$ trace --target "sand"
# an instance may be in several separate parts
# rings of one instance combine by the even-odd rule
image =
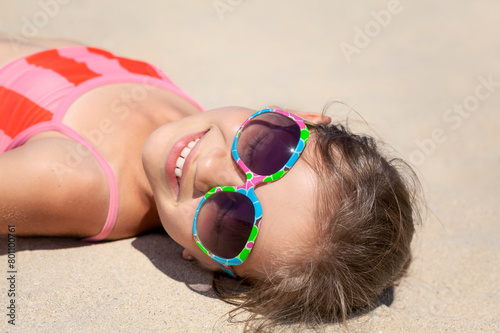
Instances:
[[[414,262],[406,279],[394,291],[394,299],[390,306],[382,305],[367,315],[348,321],[351,332],[500,332],[500,152],[500,30],[498,1],[374,1],[362,3],[335,0],[309,1],[218,0],[210,1],[147,1],[148,7],[136,1],[39,0],[28,3],[5,1],[0,5],[0,30],[17,39],[40,37],[61,37],[74,39],[127,56],[147,60],[158,65],[183,89],[208,109],[226,105],[242,105],[257,109],[270,105],[278,105],[303,111],[320,112],[328,100],[342,101],[359,112],[369,125],[367,129],[388,143],[396,153],[412,163],[421,179],[427,207],[414,244]],[[8,238],[0,237],[0,325],[4,332],[238,332],[243,326],[228,323],[226,314],[232,307],[215,298],[210,286],[210,275],[193,263],[185,263],[180,256],[181,248],[164,235],[157,233],[119,241],[90,245],[77,240],[46,238],[15,239],[15,298],[9,297]],[[353,121],[360,118],[345,107],[335,106],[332,110],[334,117],[341,119],[349,114]],[[9,301],[15,299],[15,326],[8,323]],[[328,332],[342,332],[343,327],[332,324],[323,328]]]

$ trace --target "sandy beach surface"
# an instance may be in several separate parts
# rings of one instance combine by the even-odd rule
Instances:
[[[336,0],[301,1],[227,0],[189,1],[157,0],[139,1],[41,0],[27,2],[1,0],[0,5],[0,30],[17,40],[39,37],[61,37],[108,49],[118,54],[149,61],[163,69],[172,80],[207,109],[227,105],[242,105],[257,109],[272,105],[319,113],[328,101],[341,101],[357,112],[341,105],[332,106],[331,115],[340,120],[348,116],[356,123],[363,117],[368,125],[360,125],[387,143],[391,150],[411,163],[421,179],[427,206],[414,243],[414,261],[407,278],[395,289],[392,302],[348,322],[350,332],[500,332],[500,1],[404,0],[352,2]],[[8,236],[0,236],[0,329],[4,332],[241,332],[242,325],[229,323],[227,313],[232,307],[216,298],[210,287],[210,274],[181,258],[181,248],[162,233],[153,233],[135,238],[92,245],[71,239],[37,238],[16,238],[15,273],[9,273]],[[9,308],[11,299],[15,299],[15,325],[9,324]],[[346,328],[333,324],[321,328],[327,332],[343,332]],[[8,296],[12,280],[15,286],[15,297]]]

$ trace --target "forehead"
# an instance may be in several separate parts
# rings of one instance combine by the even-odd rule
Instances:
[[[271,262],[284,256],[292,250],[296,250],[310,243],[316,233],[315,222],[317,180],[314,172],[308,164],[301,157],[286,175],[278,181],[263,184],[256,188],[255,193],[262,205],[263,215],[261,226],[256,242],[248,259],[241,265],[235,267],[236,272],[243,276],[251,272],[262,272]],[[310,153],[307,147],[303,154]]]

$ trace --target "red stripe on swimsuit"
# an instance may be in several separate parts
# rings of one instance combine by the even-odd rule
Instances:
[[[86,64],[81,62],[78,62],[73,59],[60,56],[57,50],[49,50],[42,53],[35,54],[26,58],[27,63],[35,66],[51,70],[57,73],[76,86],[86,81],[101,75],[90,70]]]
[[[111,232],[115,224],[118,210],[118,188],[113,170],[91,143],[79,133],[63,123],[63,117],[70,105],[84,93],[94,88],[114,83],[138,83],[160,87],[178,94],[202,110],[201,106],[183,92],[162,72],[158,68],[144,62],[119,57],[100,49],[82,46],[77,46],[44,51],[14,61],[0,69],[0,153],[19,147],[35,134],[46,131],[57,131],[73,139],[88,149],[100,164],[107,177],[110,195],[108,216],[100,233],[84,240],[94,241],[105,239]]]
[[[161,79],[161,77],[155,69],[154,67],[144,62],[115,56],[110,52],[95,48],[89,47],[88,48],[89,51],[106,57],[110,59],[117,59],[122,67],[126,69],[130,72],[136,74],[147,75]]]
[[[0,117],[0,127],[6,135],[12,138],[16,136],[25,129],[34,124],[45,121],[48,121],[52,119],[53,114],[49,111],[40,106],[29,99],[11,90],[0,86],[0,100],[2,109],[11,110],[11,112],[3,112]]]

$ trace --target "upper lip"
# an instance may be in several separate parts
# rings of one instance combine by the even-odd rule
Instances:
[[[181,193],[180,189],[181,189],[193,159],[201,141],[200,139],[196,144],[191,150],[186,159],[184,163],[182,175],[179,181],[180,184],[178,186],[177,179],[178,179],[175,175],[175,165],[178,158],[181,152],[190,142],[203,137],[206,132],[202,132],[192,133],[181,138],[175,142],[167,156],[165,164],[165,170],[167,179],[167,183],[169,184],[171,189],[177,197],[177,201],[180,197]]]

